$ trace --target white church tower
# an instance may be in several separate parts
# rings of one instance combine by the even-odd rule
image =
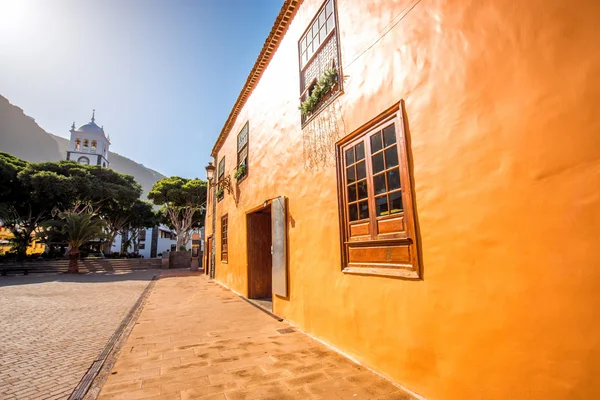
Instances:
[[[75,161],[82,164],[95,165],[105,167],[109,167],[108,154],[110,142],[109,138],[105,134],[103,128],[98,126],[95,122],[95,109],[93,112],[91,122],[83,125],[76,130],[74,121],[70,131],[71,135],[69,149],[67,152],[67,160]]]

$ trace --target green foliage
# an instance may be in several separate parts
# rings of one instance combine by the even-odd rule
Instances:
[[[234,177],[237,181],[246,175],[247,167],[246,165],[240,165],[237,169],[234,174]]]
[[[218,199],[222,199],[224,196],[224,189],[222,188],[218,188],[216,192],[216,198]]]
[[[142,200],[136,200],[128,211],[130,212],[131,217],[129,223],[130,227],[134,229],[150,228],[158,225],[159,221],[158,214],[154,210],[150,203]]]
[[[303,117],[310,115],[317,107],[325,95],[328,94],[338,81],[338,73],[336,68],[331,68],[323,72],[322,76],[319,79],[307,100],[301,103],[299,108]]]
[[[179,251],[187,251],[187,249],[185,245],[182,245],[179,247]]]
[[[78,264],[78,260],[80,252],[80,248],[93,239],[100,239],[104,236],[105,221],[101,220],[95,214],[86,211],[82,212],[67,211],[59,213],[57,220],[46,221],[43,225],[50,230],[55,230],[65,237],[67,243],[70,248],[69,253],[70,262],[68,272],[75,273],[79,272]]]
[[[72,249],[78,249],[92,239],[98,239],[103,236],[103,232],[106,222],[98,218],[95,214],[88,212],[76,213],[78,212],[67,211],[58,214],[58,219],[45,222],[43,225],[50,228],[56,228],[61,234],[65,235],[67,243]]]
[[[0,152],[0,203],[4,203],[13,199],[11,198],[21,196],[14,192],[21,190],[17,178],[18,173],[24,169],[28,164],[27,162],[4,152]]]
[[[52,218],[52,213],[93,205],[101,218],[111,222],[130,208],[141,195],[141,188],[131,176],[118,173],[112,170],[97,166],[83,165],[70,161],[35,163],[29,163],[5,153],[0,153],[0,220],[13,233],[15,249],[23,258],[31,241],[32,234],[39,228],[41,223]]]
[[[203,225],[207,193],[207,183],[199,179],[189,179],[178,177],[169,177],[161,180],[156,183],[148,195],[148,197],[156,205],[162,205],[161,211],[163,215],[163,219],[169,222],[166,224],[176,231],[177,237],[177,246],[181,246],[191,230],[195,227],[199,227]]]
[[[155,183],[151,191],[149,192],[148,197],[155,205],[164,205],[168,207],[198,207],[206,201],[206,182],[198,179],[189,179],[178,177],[168,177],[162,179]]]

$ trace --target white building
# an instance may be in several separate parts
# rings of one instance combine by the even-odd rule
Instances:
[[[139,254],[146,258],[156,257],[166,251],[172,251],[176,249],[176,234],[164,225],[146,229],[140,233],[138,251]],[[123,239],[122,235],[118,235],[113,242],[112,252],[121,252]],[[133,244],[128,249],[129,252],[133,252]]]
[[[106,168],[110,168],[108,157],[110,142],[109,138],[105,133],[103,127],[99,127],[95,122],[95,110],[93,110],[91,121],[75,130],[75,123],[74,121],[70,131],[71,134],[69,148],[66,159],[89,165],[98,165]],[[138,249],[138,253],[145,258],[156,257],[166,251],[176,250],[176,234],[165,226],[151,227],[142,232]],[[121,252],[123,237],[119,234],[114,240],[112,248],[112,252]],[[192,239],[185,245],[188,250],[192,249]],[[131,245],[128,251],[132,252],[133,248]]]
[[[70,131],[71,135],[69,149],[67,152],[67,160],[72,160],[82,164],[98,165],[104,167],[109,167],[108,154],[110,143],[109,137],[105,135],[103,128],[98,126],[95,122],[95,110],[93,110],[91,121],[75,130],[75,123],[74,121]]]

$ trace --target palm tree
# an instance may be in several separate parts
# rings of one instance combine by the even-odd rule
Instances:
[[[59,219],[48,222],[48,225],[56,227],[66,238],[67,243],[69,247],[69,262],[68,273],[79,273],[79,268],[78,261],[81,247],[87,242],[93,239],[100,238],[104,235],[103,230],[106,224],[102,219],[95,218],[95,214],[88,212],[63,212],[58,215]]]

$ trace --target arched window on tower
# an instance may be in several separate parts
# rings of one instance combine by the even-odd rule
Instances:
[[[81,139],[77,138],[75,141],[75,151],[80,151],[81,149]]]
[[[90,164],[90,160],[86,157],[82,156],[77,161],[79,164],[88,165]]]
[[[89,141],[88,139],[84,139],[83,144],[83,151],[89,151]]]
[[[97,146],[97,142],[96,140],[92,140],[91,145],[91,151],[92,153],[96,153]]]

